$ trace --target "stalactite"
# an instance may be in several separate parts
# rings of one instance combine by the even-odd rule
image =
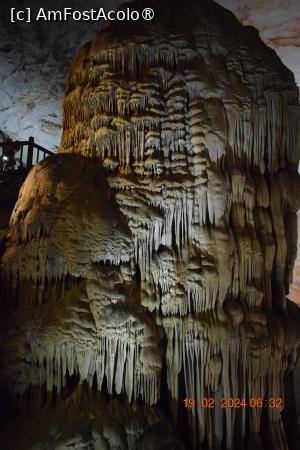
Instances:
[[[0,352],[7,370],[4,382],[12,381],[18,369],[23,375],[11,389],[23,396],[31,386],[46,386],[49,393],[63,394],[72,376],[80,386],[89,385],[92,393],[96,383],[100,399],[105,388],[113,399],[126,397],[126,405],[133,410],[143,403],[150,405],[157,403],[167,385],[174,426],[184,397],[198,401],[197,408],[187,409],[190,441],[195,449],[241,449],[247,440],[253,448],[261,448],[262,409],[220,407],[221,399],[282,398],[284,392],[283,381],[288,365],[299,349],[285,334],[286,301],[285,296],[295,254],[295,214],[299,205],[299,183],[297,171],[299,156],[299,106],[294,81],[289,73],[250,30],[244,30],[233,17],[211,2],[195,3],[188,25],[178,15],[172,30],[153,24],[143,36],[137,31],[125,36],[112,31],[113,39],[107,39],[106,30],[79,52],[72,65],[63,102],[64,128],[59,154],[44,161],[32,169],[22,189],[11,219],[6,250],[2,260],[3,281],[11,323],[18,323],[24,310],[24,322]],[[281,450],[288,448],[279,408],[268,411],[266,420],[271,444]],[[106,441],[121,448],[114,425],[110,424],[103,431]],[[215,401],[214,409],[199,407],[199,401],[210,398]],[[143,432],[144,415],[152,414],[154,406],[147,406],[137,427]],[[137,445],[133,433],[129,445]],[[25,347],[26,358],[19,357]]]

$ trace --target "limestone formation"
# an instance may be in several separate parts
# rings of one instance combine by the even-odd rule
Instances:
[[[7,401],[12,410],[9,427],[17,423],[16,410],[29,411],[23,422],[28,429],[41,424],[35,438],[23,448],[176,449],[289,449],[293,444],[281,415],[285,403],[270,407],[271,399],[285,399],[284,381],[296,365],[300,341],[299,324],[285,303],[297,248],[297,210],[299,206],[299,178],[298,174],[300,115],[298,91],[291,73],[284,67],[274,52],[265,46],[254,29],[241,26],[233,15],[210,0],[190,0],[183,5],[175,1],[155,2],[156,20],[151,23],[112,23],[78,53],[71,68],[63,102],[64,114],[63,133],[59,155],[49,158],[32,169],[22,189],[11,218],[6,249],[2,259],[1,383],[9,393]],[[224,399],[246,400],[247,406],[221,408]],[[47,422],[56,424],[51,440],[43,432]],[[77,418],[81,413],[88,432],[83,439]],[[200,399],[213,398],[215,408],[205,408]],[[185,409],[185,398],[195,399],[198,407]],[[59,421],[67,409],[72,426]],[[263,406],[249,407],[250,399],[262,399]],[[296,409],[297,403],[292,392],[289,402]],[[144,1],[136,1],[134,7],[143,9]]]
[[[293,281],[290,287],[288,298],[293,301],[300,306],[300,253],[300,245],[299,238],[298,238],[297,255],[296,260],[294,265],[293,276]],[[300,212],[299,210],[297,214],[298,230],[298,237],[300,236],[299,229],[300,231]]]

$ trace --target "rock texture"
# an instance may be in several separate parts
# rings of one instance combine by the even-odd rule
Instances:
[[[300,243],[298,238],[298,245],[297,255],[293,271],[293,281],[289,291],[288,298],[293,301],[300,306]],[[298,237],[300,236],[300,214],[299,210],[297,215],[298,227]]]
[[[293,448],[282,420],[283,403],[279,408],[220,408],[222,398],[258,399],[284,398],[284,380],[296,364],[300,340],[295,316],[285,306],[297,245],[297,210],[299,206],[299,130],[300,110],[295,80],[273,51],[265,46],[254,29],[242,27],[233,15],[211,1],[190,1],[184,7],[178,2],[155,3],[159,19],[150,24],[111,24],[80,50],[70,70],[63,105],[64,112],[63,133],[59,155],[46,159],[32,170],[23,187],[11,219],[7,247],[2,259],[1,384],[8,394],[7,403],[11,409],[11,427],[17,422],[16,410],[34,410],[26,419],[26,429],[37,428],[39,409],[44,406],[41,429],[59,418],[68,407],[73,425],[61,424],[61,433],[53,431],[55,448],[86,448],[76,423],[77,409],[69,406],[75,392],[85,413],[86,434],[84,442],[92,448],[131,449],[161,449],[160,430],[165,429],[165,448],[230,449]],[[200,407],[184,410],[183,398],[201,399],[211,397],[216,401],[214,410]],[[49,442],[40,430],[24,448],[49,448]],[[6,440],[6,447],[14,448],[17,436]],[[293,393],[289,393],[291,406],[297,408]],[[134,7],[144,7],[139,0]]]
[[[272,0],[268,3],[261,0],[253,0],[250,2],[246,0],[219,0],[218,3],[235,13],[239,20],[245,25],[251,25],[256,27],[259,31],[261,37],[266,44],[275,49],[277,53],[288,68],[294,72],[298,86],[300,86],[300,68],[298,63],[299,59],[300,35],[300,6],[298,0]]]
[[[107,10],[116,8],[121,4],[121,0],[44,0],[41,6],[40,0],[25,0],[13,4],[5,3],[0,12],[0,78],[1,86],[0,109],[0,130],[4,131],[14,139],[26,140],[30,135],[34,135],[39,144],[56,152],[61,136],[61,124],[62,120],[61,97],[63,95],[65,76],[72,58],[78,49],[98,32],[100,24],[93,22],[77,22],[71,21],[63,23],[37,22],[30,24],[15,23],[10,24],[10,7],[31,7],[35,11],[42,6],[46,10],[61,10],[65,7],[82,10],[103,7]],[[295,74],[298,86],[300,82],[299,20],[300,11],[299,0],[270,0],[266,2],[262,0],[220,0],[219,3],[233,12],[244,25],[253,25],[260,31],[262,39],[279,54],[283,61]]]
[[[76,22],[71,20],[67,22],[33,22],[29,24],[20,22],[10,23],[10,7],[21,8],[30,7],[35,14],[42,7],[46,10],[61,10],[65,7],[82,10],[86,9],[103,7],[107,9],[116,7],[120,2],[101,0],[70,1],[58,0],[44,0],[41,5],[40,0],[26,0],[13,4],[6,3],[0,10],[0,65],[1,71],[0,130],[9,135],[12,139],[27,140],[29,136],[34,136],[39,144],[53,151],[57,150],[61,136],[62,129],[61,124],[62,119],[61,100],[64,90],[65,76],[70,63],[76,51],[99,31],[99,22]]]

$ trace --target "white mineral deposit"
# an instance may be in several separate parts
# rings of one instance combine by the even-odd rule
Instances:
[[[1,386],[5,387],[11,411],[1,435],[4,450],[16,449],[207,450],[296,450],[284,422],[284,402],[290,402],[300,414],[299,363],[300,329],[299,313],[293,313],[286,300],[297,250],[297,213],[299,206],[300,107],[298,89],[292,74],[252,27],[243,27],[232,13],[210,0],[154,2],[157,16],[153,22],[111,22],[76,54],[68,75],[63,102],[63,132],[58,154],[45,159],[29,172],[12,214],[2,261],[0,338]],[[246,399],[247,407],[220,407],[224,399]],[[213,398],[214,408],[201,407],[202,398]],[[263,407],[250,408],[249,399],[262,399]],[[199,406],[185,409],[184,399],[194,399]],[[149,4],[143,0],[132,3],[138,10]],[[288,375],[294,384],[287,394],[285,383]],[[273,408],[271,398],[283,400]]]

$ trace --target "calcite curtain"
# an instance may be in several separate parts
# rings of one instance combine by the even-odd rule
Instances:
[[[297,212],[299,205],[299,178],[298,174],[300,114],[298,91],[293,76],[272,50],[263,44],[254,28],[242,26],[231,13],[211,1],[151,2],[157,13],[153,23],[112,23],[78,53],[69,72],[63,104],[64,114],[63,133],[59,154],[33,167],[21,191],[11,218],[6,250],[2,258],[1,384],[9,390],[12,409],[31,410],[26,419],[29,427],[35,423],[34,411],[42,410],[45,417],[60,417],[62,405],[85,393],[84,411],[96,410],[98,434],[89,436],[90,448],[160,449],[154,425],[165,423],[164,448],[227,449],[289,449],[288,437],[282,420],[285,398],[284,380],[297,364],[300,326],[285,304],[297,248]],[[53,448],[65,448],[76,440],[78,449],[85,448],[74,430],[67,437],[63,426]],[[36,431],[34,445],[48,449],[46,438]],[[111,406],[117,401],[127,413],[125,418]],[[239,399],[240,407],[230,407],[226,399]],[[300,407],[294,390],[290,398],[295,408]],[[131,5],[136,8],[149,7],[139,0]],[[103,416],[118,424],[109,428]],[[214,403],[212,408],[206,408],[204,398]]]

